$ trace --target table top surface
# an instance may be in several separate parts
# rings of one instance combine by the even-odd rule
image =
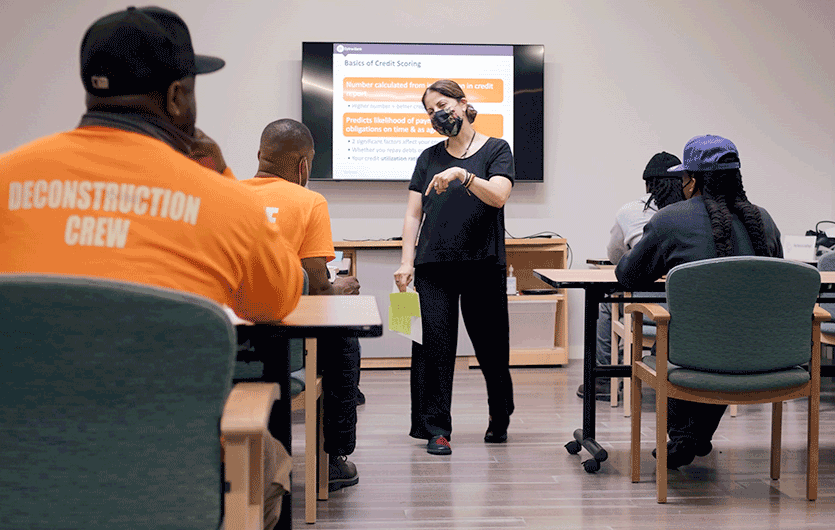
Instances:
[[[553,287],[567,287],[571,286],[580,287],[587,285],[612,286],[619,285],[613,268],[602,269],[592,268],[588,269],[534,269],[535,275]],[[835,271],[821,271],[821,291],[829,291],[835,290]],[[658,282],[664,282],[662,277]]]
[[[333,241],[334,247],[338,250],[342,249],[361,248],[370,249],[396,247],[402,247],[402,240],[390,240],[368,240],[346,241]],[[549,238],[541,237],[539,238],[506,238],[505,243],[507,247],[523,246],[544,246],[555,245],[564,246],[566,242],[566,238]]]
[[[280,322],[264,323],[253,323],[241,320],[233,321],[236,325],[271,328],[277,331],[284,330],[283,334],[289,337],[316,337],[328,334],[361,337],[378,337],[382,335],[382,322],[375,297],[368,295],[334,295],[330,296],[302,296],[296,308]]]

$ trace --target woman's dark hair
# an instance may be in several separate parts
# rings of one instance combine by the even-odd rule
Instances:
[[[425,107],[425,99],[428,92],[433,91],[447,97],[455,99],[459,101],[466,97],[462,89],[455,81],[446,79],[436,81],[426,89],[422,97],[422,103]],[[468,102],[466,110],[466,116],[469,123],[474,123],[477,113],[477,111]]]
[[[743,188],[741,172],[737,169],[730,169],[689,173],[695,180],[695,190],[701,190],[710,220],[718,258],[731,255],[733,248],[731,236],[732,212],[737,214],[747,231],[757,256],[767,256],[768,252],[761,213],[758,208],[749,202]],[[730,153],[720,158],[719,163],[739,161],[737,155]]]
[[[648,209],[649,205],[654,201],[658,208],[660,209],[674,203],[684,200],[680,179],[676,178],[652,178],[647,181],[648,190],[650,193],[650,197],[645,206],[644,210]]]

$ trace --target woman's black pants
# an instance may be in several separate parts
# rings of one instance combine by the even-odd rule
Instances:
[[[411,437],[426,439],[439,435],[450,437],[452,430],[451,405],[453,377],[457,346],[459,301],[465,327],[471,340],[486,383],[489,413],[495,422],[507,422],[514,409],[512,383],[509,368],[509,322],[506,289],[506,267],[493,262],[470,261],[418,265],[415,269],[414,285],[420,297],[420,308],[423,327],[422,344],[412,343],[411,370]]]

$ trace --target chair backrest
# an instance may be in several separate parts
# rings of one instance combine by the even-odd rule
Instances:
[[[820,256],[817,265],[819,271],[835,271],[835,251],[830,251]],[[835,320],[835,303],[822,303],[821,307],[832,315],[832,319]]]
[[[0,386],[3,398],[0,410],[0,476],[3,526],[10,528],[87,528],[217,529],[222,519],[222,477],[218,423],[230,388],[236,348],[235,329],[219,305],[201,297],[170,290],[99,279],[33,275],[0,275]]]
[[[797,262],[775,258],[741,256],[703,260],[680,265],[672,269],[667,276],[666,287],[670,314],[669,345],[669,362],[692,369],[731,373],[753,373],[780,370],[808,362],[811,354],[810,346],[813,309],[820,289],[820,274],[814,267]]]

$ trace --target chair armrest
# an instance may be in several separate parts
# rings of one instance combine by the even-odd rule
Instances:
[[[828,321],[832,318],[830,314],[825,310],[818,305],[817,304],[814,308],[813,318],[815,322],[819,322],[819,323]]]
[[[634,302],[627,305],[624,312],[639,312],[648,317],[656,323],[668,322],[670,318],[669,312],[661,305],[653,303],[646,303]]]
[[[266,433],[270,414],[274,402],[279,399],[279,386],[274,383],[241,383],[234,386],[231,391],[224,408],[221,420],[221,433],[224,437],[238,435],[249,435]]]
[[[274,403],[279,397],[279,385],[272,383],[241,383],[234,386],[226,402],[220,424],[225,454],[225,479],[228,484],[224,499],[225,510],[224,525],[227,530],[262,529],[264,514],[264,477],[265,437],[269,436],[268,425],[271,409]]]
[[[633,356],[632,363],[634,372],[638,363],[651,374],[651,370],[642,362],[643,334],[643,319],[641,315],[645,315],[657,324],[656,347],[656,369],[652,376],[660,381],[667,381],[667,364],[668,354],[667,331],[670,319],[670,313],[662,306],[655,303],[645,303],[635,302],[626,305],[625,312],[633,314],[632,319]],[[636,317],[635,313],[641,314]]]

